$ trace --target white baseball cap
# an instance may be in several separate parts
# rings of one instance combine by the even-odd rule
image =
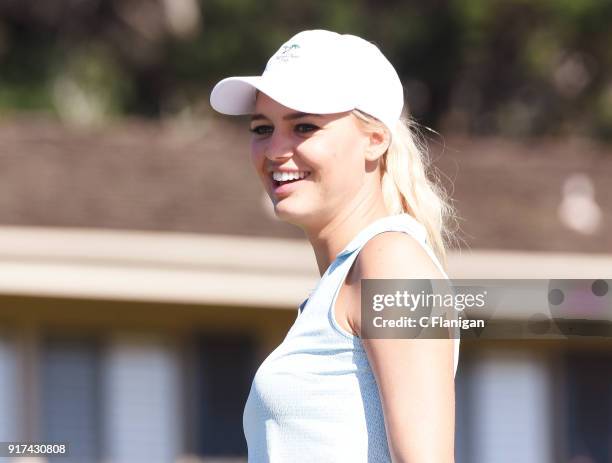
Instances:
[[[261,76],[241,76],[225,78],[216,84],[210,96],[211,106],[220,113],[231,115],[253,114],[257,89],[282,105],[301,112],[317,114],[328,114],[358,109],[378,119],[393,131],[401,115],[404,104],[403,87],[396,71],[377,46],[355,35],[337,33],[325,30],[306,30],[295,35],[281,46],[269,60]]]

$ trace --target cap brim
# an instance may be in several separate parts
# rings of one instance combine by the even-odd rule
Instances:
[[[210,100],[211,106],[218,112],[229,115],[242,115],[251,113],[254,109],[255,103],[256,92],[261,81],[261,76],[246,76],[242,77],[229,77],[222,80],[216,84],[211,93]]]
[[[284,106],[299,111],[318,114],[336,113],[350,110],[355,107],[349,92],[338,91],[335,86],[329,86],[325,80],[318,82],[314,81],[306,90],[311,90],[310,95],[303,91],[298,92],[294,90],[295,82],[290,79],[284,78],[277,79],[267,76],[239,76],[225,78],[216,84],[211,93],[210,100],[211,106],[218,112],[229,115],[240,115],[251,114],[255,111],[256,95],[258,90]]]
[[[261,76],[238,76],[226,78],[217,83],[211,92],[210,101],[212,108],[223,114],[232,115],[239,115],[252,114],[255,109],[257,91],[264,93],[274,100],[283,105],[296,110],[305,111],[308,105],[301,101],[304,95],[299,95],[292,91],[292,89],[287,87],[290,82],[268,78]]]

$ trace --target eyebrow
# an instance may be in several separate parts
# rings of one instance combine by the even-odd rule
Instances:
[[[286,120],[292,120],[310,116],[313,117],[323,117],[323,115],[319,114],[315,114],[299,112],[295,112],[286,115],[281,119]],[[251,121],[259,120],[264,119],[268,119],[267,117],[262,114],[253,114],[251,117]]]

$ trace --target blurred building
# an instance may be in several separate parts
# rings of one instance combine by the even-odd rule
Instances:
[[[280,343],[297,315],[297,308],[319,280],[311,248],[298,228],[276,221],[249,165],[247,129],[213,120],[196,123],[147,123],[134,121],[95,131],[77,131],[45,121],[3,121],[0,128],[0,309],[0,440],[39,440],[69,442],[72,456],[56,460],[68,462],[153,462],[244,461],[246,447],[242,430],[242,411],[256,367]],[[602,147],[582,141],[567,142],[541,141],[523,145],[495,139],[434,141],[432,154],[445,182],[452,183],[461,226],[462,250],[450,252],[448,273],[455,278],[612,278],[612,187],[609,182],[612,158]],[[612,353],[609,342],[589,340],[578,342],[542,341],[463,341],[457,380],[457,462],[606,463],[612,458]]]

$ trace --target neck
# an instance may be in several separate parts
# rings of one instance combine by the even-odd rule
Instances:
[[[340,252],[360,231],[373,222],[379,219],[390,215],[385,206],[381,195],[370,201],[359,201],[335,213],[326,223],[319,227],[305,230],[306,235],[312,246],[314,251],[320,275],[322,276]]]

